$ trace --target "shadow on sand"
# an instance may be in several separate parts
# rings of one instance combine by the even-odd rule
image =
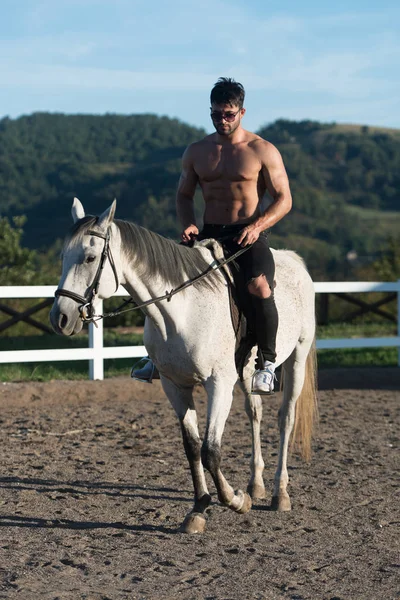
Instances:
[[[119,522],[83,521],[75,521],[68,519],[47,519],[35,517],[25,517],[12,515],[14,516],[0,516],[0,527],[40,528],[80,530],[95,529],[113,529],[136,532],[144,531],[170,534],[179,532],[179,528],[169,528],[158,525],[140,524],[142,525],[132,525]]]
[[[377,390],[400,390],[400,367],[355,367],[351,368],[323,369],[318,372],[318,389],[323,390],[340,389]]]

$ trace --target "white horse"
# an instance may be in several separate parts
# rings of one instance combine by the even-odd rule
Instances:
[[[214,270],[206,277],[167,300],[157,300],[145,308],[144,344],[160,373],[162,386],[180,421],[184,445],[194,484],[194,506],[183,521],[182,530],[191,533],[204,531],[205,525],[205,512],[211,500],[203,467],[209,471],[216,487],[219,501],[238,513],[246,513],[251,507],[251,498],[265,498],[265,490],[262,476],[264,464],[261,454],[260,433],[262,405],[260,396],[251,394],[251,379],[254,369],[255,350],[245,368],[242,386],[246,400],[246,411],[251,421],[253,449],[251,461],[251,474],[247,492],[233,490],[221,472],[221,440],[231,407],[234,386],[238,378],[235,362],[235,335],[230,314],[228,284],[220,270]],[[207,247],[188,248],[131,223],[114,219],[116,201],[99,217],[86,216],[82,204],[75,198],[72,209],[74,224],[64,244],[62,275],[50,316],[52,325],[57,334],[74,335],[82,329],[83,319],[91,319],[95,298],[110,298],[121,283],[137,304],[152,301],[166,294],[166,290],[195,278],[216,263],[211,251]],[[288,482],[287,461],[289,438],[294,427],[301,442],[304,458],[309,458],[313,420],[316,414],[314,285],[301,259],[293,251],[273,251],[276,267],[275,299],[279,316],[277,340],[277,366],[282,365],[284,379],[282,404],[279,411],[280,445],[272,502],[272,509],[287,511],[291,506],[287,488]],[[199,383],[204,386],[208,397],[207,421],[204,440],[200,439],[192,389]]]

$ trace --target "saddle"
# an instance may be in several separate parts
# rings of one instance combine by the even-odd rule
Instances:
[[[245,281],[238,265],[234,260],[228,264],[221,267],[220,271],[224,276],[228,284],[230,312],[232,324],[235,334],[236,341],[235,348],[235,361],[236,367],[240,380],[243,381],[243,371],[249,360],[252,348],[257,345],[255,330],[256,325],[252,309],[249,295],[245,290]],[[224,252],[224,246],[213,238],[194,242],[194,247],[205,247],[210,250],[216,262],[220,263],[230,256]],[[263,369],[263,358],[259,349],[257,354],[256,369]]]

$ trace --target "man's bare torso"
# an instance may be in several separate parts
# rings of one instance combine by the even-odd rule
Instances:
[[[193,168],[199,179],[199,183],[202,190],[205,203],[204,223],[216,224],[251,223],[259,214],[259,203],[265,192],[266,187],[262,161],[260,155],[261,145],[266,144],[265,140],[254,134],[243,130],[243,137],[238,143],[226,144],[219,143],[215,133],[192,145]]]

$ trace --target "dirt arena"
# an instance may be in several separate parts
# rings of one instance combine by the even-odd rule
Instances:
[[[214,501],[208,511],[207,532],[197,537],[179,533],[179,527],[192,502],[192,488],[177,421],[157,381],[151,386],[120,378],[98,382],[0,383],[0,437],[2,465],[0,480],[0,598],[39,600],[173,599],[202,600],[290,600],[392,600],[400,598],[399,473],[400,369],[324,371],[319,374],[320,425],[310,466],[293,456],[290,462],[292,513],[270,512],[269,499],[255,502],[250,513],[240,516],[219,505],[210,480]],[[224,474],[235,488],[245,488],[249,474],[250,432],[241,394],[237,391],[226,429],[222,453]],[[270,494],[277,456],[278,434],[276,422],[279,393],[265,401],[263,436],[266,486]],[[202,390],[196,391],[200,422],[204,426],[205,399]]]

